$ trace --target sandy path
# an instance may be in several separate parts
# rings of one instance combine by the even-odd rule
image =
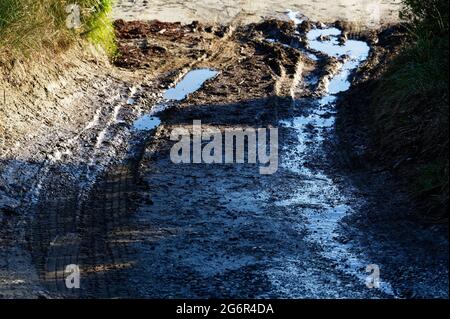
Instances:
[[[263,17],[282,17],[288,9],[297,11],[314,20],[328,22],[338,20],[346,20],[360,23],[365,26],[375,27],[381,24],[397,21],[400,0],[370,0],[366,1],[358,0],[264,0],[260,1],[248,0],[221,0],[217,1],[207,0],[200,1],[188,0],[184,1],[176,0],[118,0],[114,12],[114,18],[129,20],[145,20],[158,19],[162,21],[174,22],[179,21],[187,23],[196,20],[204,22],[212,22],[227,23],[236,19],[245,22],[254,22],[259,20]]]

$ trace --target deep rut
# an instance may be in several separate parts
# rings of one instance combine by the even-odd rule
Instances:
[[[66,189],[66,195],[56,191],[53,196],[39,203],[37,210],[37,219],[33,227],[31,237],[31,250],[45,287],[54,295],[64,297],[125,297],[133,295],[131,285],[117,285],[112,282],[124,282],[122,270],[130,267],[132,261],[128,259],[131,254],[127,251],[126,240],[121,234],[120,229],[127,224],[127,220],[136,207],[136,193],[138,180],[136,162],[132,161],[126,164],[116,166],[101,176],[93,186],[87,198],[80,202],[76,189]],[[79,265],[82,275],[81,283],[83,289],[66,289],[66,279],[70,272],[66,272],[66,267],[70,265]]]

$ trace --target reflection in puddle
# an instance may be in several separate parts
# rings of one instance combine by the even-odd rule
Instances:
[[[165,92],[163,97],[165,102],[174,101],[182,101],[190,94],[194,93],[202,87],[205,82],[217,76],[218,72],[210,69],[198,69],[188,72],[175,87],[170,89]],[[158,113],[163,111],[168,107],[168,103],[159,103],[153,107],[149,114],[144,114],[133,123],[133,129],[140,131],[147,131],[155,129],[160,125],[161,121],[156,115]]]

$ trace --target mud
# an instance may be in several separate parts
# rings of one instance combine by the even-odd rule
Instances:
[[[1,156],[2,214],[0,230],[0,297],[95,298],[226,298],[448,298],[448,236],[442,227],[425,226],[408,218],[409,202],[395,187],[389,174],[376,174],[367,167],[355,164],[351,131],[355,124],[340,121],[342,92],[363,81],[372,78],[380,61],[393,54],[397,45],[395,35],[370,31],[353,33],[351,24],[340,22],[329,25],[305,21],[293,13],[289,18],[237,26],[225,26],[196,22],[185,25],[178,23],[116,21],[116,27],[121,54],[110,72],[114,82],[104,86],[104,95],[92,90],[92,107],[82,124],[67,126],[59,143],[54,143],[54,130],[45,130],[48,143],[27,143],[29,155],[42,149],[43,156],[20,156],[18,152],[10,151],[10,158]],[[191,128],[193,120],[201,119],[204,128],[279,127],[280,168],[275,175],[260,175],[253,164],[173,164],[170,160],[170,133],[174,127]],[[191,70],[213,69],[219,73],[181,95],[171,95],[172,89],[184,81]],[[65,285],[65,266],[76,263],[81,269],[81,290],[68,290]],[[369,289],[365,283],[367,264],[378,264],[381,270],[382,289]],[[347,129],[336,135],[335,120]],[[92,85],[100,85],[104,79],[97,79]],[[326,35],[321,29],[333,31]]]

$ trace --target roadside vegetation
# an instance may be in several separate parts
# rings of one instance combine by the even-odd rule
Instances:
[[[373,105],[374,141],[380,153],[405,175],[414,195],[423,205],[423,213],[428,216],[444,216],[448,219],[449,181],[449,143],[448,118],[449,114],[448,93],[448,60],[449,56],[448,27],[448,0],[404,0],[401,15],[408,30],[409,38],[402,52],[391,62],[387,72],[383,77],[374,94]]]
[[[115,51],[115,41],[113,27],[108,15],[112,7],[112,0],[0,0],[0,60],[8,60],[13,57],[51,56],[51,52],[58,52],[66,49],[74,43],[83,39],[101,47],[111,56]],[[66,10],[70,4],[77,4],[80,9],[80,20],[81,24],[79,28],[68,28],[66,22],[70,13]]]

